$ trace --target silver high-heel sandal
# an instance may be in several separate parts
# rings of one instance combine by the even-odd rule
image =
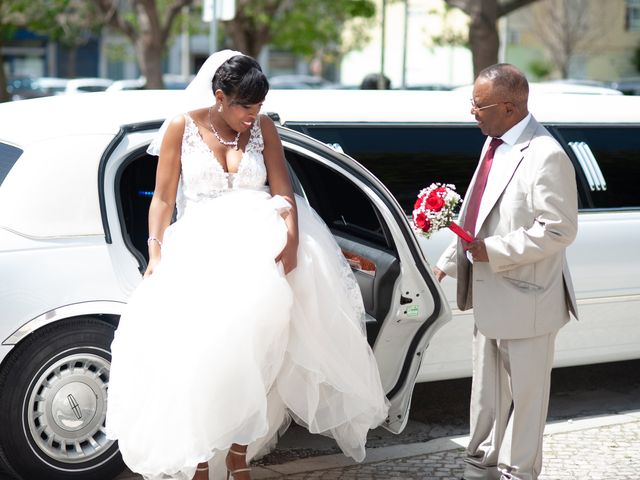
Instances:
[[[234,470],[229,470],[228,466],[227,469],[227,480],[234,479],[235,479],[235,475],[238,473],[246,472],[250,472],[252,468],[242,468]],[[239,452],[232,449],[229,449],[229,453],[240,456],[246,456],[246,452]]]

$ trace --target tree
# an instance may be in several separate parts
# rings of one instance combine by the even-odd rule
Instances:
[[[25,28],[34,31],[41,31],[45,30],[51,25],[55,23],[54,19],[57,14],[64,10],[67,0],[0,0],[0,102],[11,100],[7,91],[7,82],[6,73],[4,69],[4,59],[2,55],[2,45],[13,36],[18,29]]]
[[[444,0],[449,5],[460,9],[470,16],[469,37],[469,43],[472,54],[474,75],[476,75],[483,69],[498,62],[499,38],[497,27],[497,19],[538,0]]]
[[[543,0],[533,7],[533,28],[539,39],[549,53],[552,62],[559,72],[562,78],[568,78],[570,62],[575,55],[588,50],[593,52],[606,34],[605,27],[611,24],[607,18],[611,13],[610,5],[605,5],[601,2],[595,2],[591,0]]]
[[[94,4],[85,0],[66,0],[65,8],[55,15],[55,20],[43,33],[47,34],[51,40],[57,42],[68,51],[68,55],[65,76],[70,77],[76,77],[76,60],[78,48],[88,43],[93,35],[97,34],[102,25],[102,21]]]
[[[350,0],[346,1],[324,0],[237,0],[236,17],[223,23],[224,29],[232,43],[232,47],[254,57],[258,56],[264,46],[268,44],[300,54],[310,56],[328,48],[338,49],[341,42],[341,37],[344,24],[347,20],[358,17],[371,18],[375,15],[375,0]]]
[[[118,8],[124,3],[118,0],[93,0],[103,17],[106,24],[125,35],[133,44],[140,69],[147,82],[147,88],[163,88],[162,71],[162,62],[163,54],[170,39],[173,25],[184,7],[192,5],[195,0],[127,0],[128,10]]]

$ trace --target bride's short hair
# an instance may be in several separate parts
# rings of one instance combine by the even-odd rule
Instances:
[[[226,95],[231,98],[232,103],[243,105],[254,105],[263,101],[269,89],[269,83],[258,62],[250,56],[242,55],[237,55],[230,58],[219,67],[212,80],[212,86],[213,92],[219,89]]]

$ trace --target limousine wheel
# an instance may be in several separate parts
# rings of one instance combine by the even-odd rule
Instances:
[[[110,364],[109,346],[113,337],[114,327],[94,318],[75,318],[44,327],[28,337],[11,352],[11,357],[0,375],[0,447],[2,455],[13,470],[24,479],[63,479],[90,480],[111,479],[125,468],[115,442],[105,438],[105,422]]]

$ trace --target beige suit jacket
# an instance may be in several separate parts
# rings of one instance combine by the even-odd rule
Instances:
[[[569,320],[571,312],[577,319],[577,304],[564,251],[577,235],[577,191],[573,166],[562,148],[546,129],[532,117],[509,155],[510,174],[504,177],[504,184],[488,198],[483,198],[483,204],[489,201],[490,209],[483,208],[485,215],[478,218],[478,238],[484,239],[490,261],[470,263],[464,251],[461,240],[456,238],[439,259],[437,266],[449,275],[457,278],[457,302],[461,310],[473,309],[476,324],[481,333],[490,338],[512,339],[539,336],[559,329]],[[459,223],[463,225],[466,209],[463,204]],[[477,169],[468,191],[474,187]]]

